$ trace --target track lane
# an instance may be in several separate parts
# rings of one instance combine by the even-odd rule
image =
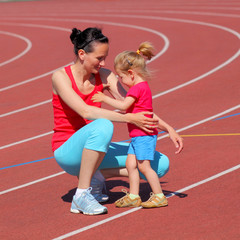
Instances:
[[[61,229],[61,232],[65,233],[79,228],[79,223],[81,218],[87,224],[91,224],[91,222],[103,219],[107,216],[108,217],[112,214],[116,214],[116,209],[110,203],[109,209],[111,213],[105,216],[101,216],[94,218],[88,219],[84,216],[78,215],[74,217],[74,216],[66,211],[66,204],[69,202],[56,202],[56,192],[63,196],[67,193],[69,189],[73,189],[75,186],[74,181],[65,174],[51,184],[52,179],[47,185],[48,190],[45,183],[40,184],[42,187],[35,185],[32,189],[32,187],[25,191],[23,189],[10,194],[3,202],[5,203],[13,202],[15,198],[19,196],[19,199],[29,199],[31,203],[23,209],[18,208],[17,209],[18,205],[14,207],[15,212],[11,209],[12,216],[17,216],[12,222],[17,219],[20,220],[15,226],[19,231],[14,233],[14,231],[12,236],[25,239],[29,237],[32,232],[36,233],[36,238],[40,237],[43,239],[48,239],[53,236],[58,237],[60,232],[59,229]],[[197,153],[200,151],[204,152],[204,147],[206,146],[205,141],[195,141],[198,139],[192,140],[188,146],[189,140],[186,139],[188,148],[184,159],[175,156],[172,154],[168,155],[175,157],[172,159],[179,159],[179,165],[173,165],[171,170],[167,176],[166,174],[166,178],[169,177],[168,182],[164,179],[167,183],[163,185],[164,189],[168,189],[172,190],[171,187],[173,188],[179,184],[189,183],[192,177],[196,177],[200,178],[200,175],[205,175],[200,170],[208,171],[212,172],[215,166],[213,161],[211,170],[206,167],[197,171],[196,167],[200,165],[200,164],[195,163],[195,165],[190,162],[193,153],[192,149],[196,150],[196,158],[198,157]],[[160,110],[164,119],[171,122],[174,126],[178,127],[178,128],[191,121],[198,118],[197,116],[193,116],[192,119],[187,118],[190,114],[183,113],[182,117],[180,110],[176,110],[175,115],[172,113],[168,113],[170,108],[172,108],[172,104],[176,105],[176,101],[180,99],[180,95],[174,93],[174,99],[171,93],[168,98],[161,97],[161,102],[169,104],[165,105]],[[186,208],[190,205],[196,208],[194,204],[198,204],[197,200],[199,199],[199,193],[197,190],[195,195],[191,190],[191,198],[186,198],[182,199],[185,203],[187,202],[183,200],[187,200],[189,199],[188,204],[184,205],[183,209],[180,208],[179,198],[171,199],[171,203],[174,199],[176,202],[175,208],[171,208],[166,208],[166,210],[170,211],[169,214],[160,215],[160,219],[157,211],[152,211],[157,215],[156,218],[160,221],[163,217],[170,216],[174,209],[175,215],[180,217],[174,218],[176,223],[182,224],[182,228],[188,233],[191,228],[189,228],[189,225],[183,225],[185,223],[181,221],[181,217],[186,213]],[[187,88],[186,91],[182,91],[183,94],[187,94],[185,99],[180,102],[178,106],[183,107],[188,111],[192,111],[199,116],[206,115],[209,113],[199,113],[205,110],[203,106],[210,106],[206,103],[212,103],[209,112],[215,111],[214,105],[216,102],[210,96],[210,101],[202,103],[202,107],[196,109],[188,108],[191,104],[189,92],[193,88]],[[217,109],[224,109],[224,107],[229,107],[236,99],[234,96],[236,96],[237,88],[239,86],[234,80],[234,73],[235,75],[235,80],[238,75],[235,70],[237,65],[237,62],[234,68],[234,63],[229,66],[229,71],[222,71],[221,74],[225,74],[225,78],[231,76],[232,81],[229,85],[235,86],[231,88],[227,88],[226,91],[233,95],[233,101],[231,103],[223,102],[223,105],[217,105]],[[179,176],[179,170],[182,169],[182,165],[188,164],[187,160],[192,164],[188,165],[195,168],[194,173],[196,173],[195,175],[184,178],[181,183],[182,175]],[[111,238],[111,231],[109,231],[109,228],[101,226],[99,229],[90,230],[81,235],[81,237],[88,234],[88,236],[95,235],[99,233],[103,234],[103,233],[107,231],[110,233],[108,234]],[[215,149],[215,142],[212,138],[210,146],[207,147],[210,151],[208,155],[203,157],[207,160],[210,156],[210,159],[215,159],[218,155],[217,153],[213,154],[212,150]],[[141,215],[139,211],[137,214],[133,214],[131,217],[127,216],[124,222],[130,222],[127,220],[135,221],[136,217],[140,220],[140,219],[144,219],[147,215]],[[167,152],[171,152],[168,150],[173,146],[169,143],[166,138],[161,141],[160,150],[165,148]],[[236,148],[231,148],[232,144],[231,140],[224,141],[224,146],[218,144],[220,150],[225,150],[227,147],[233,150]],[[175,230],[174,225],[172,219],[166,218],[168,229],[173,232],[169,232],[172,234]],[[111,230],[116,229],[116,226],[125,226],[121,224],[121,220],[117,220],[113,223],[107,225],[111,227]],[[202,199],[215,200],[216,195],[212,194],[211,196],[207,190],[208,196],[201,195]],[[205,233],[198,228],[198,224],[195,224],[194,227],[198,236],[204,236]],[[233,190],[237,186],[233,184],[237,181],[232,178],[233,182],[225,180],[226,183],[231,185]],[[218,125],[216,129],[212,126],[211,130],[222,130],[223,128],[218,121]],[[224,161],[224,165],[234,162],[234,155],[232,155],[230,160],[226,164]],[[212,85],[208,83],[211,87],[210,93],[214,94],[213,88],[215,81]],[[38,203],[39,209],[34,209],[33,202]],[[231,120],[234,122],[233,126],[238,126],[238,120]],[[217,185],[211,185],[209,190],[216,189]],[[203,213],[206,208],[201,208],[198,213]],[[176,125],[176,115],[181,119],[179,121]],[[219,214],[220,212],[208,211],[212,214]],[[29,224],[29,229],[24,229],[25,224]],[[201,225],[203,229],[207,229],[207,225]],[[25,214],[29,214],[29,219],[22,217],[27,215]],[[50,194],[48,191],[49,189],[55,189]],[[118,186],[118,188],[113,189],[114,192],[120,190]],[[118,235],[123,235],[122,228]],[[238,148],[235,150],[235,154],[239,153]],[[46,213],[47,208],[52,210],[48,213]],[[202,86],[198,86],[198,90],[202,90]],[[62,225],[62,220],[64,217],[64,228]],[[234,138],[234,143],[237,142],[238,138]],[[117,197],[113,191],[112,197]],[[45,229],[45,234],[42,234],[42,229]],[[153,233],[153,236],[158,236],[158,233]],[[222,86],[224,86],[226,82],[222,81]],[[191,133],[192,128],[191,130],[186,131],[186,133]],[[194,196],[195,201],[192,202],[192,196]],[[230,207],[228,212],[234,211]],[[170,237],[170,234],[168,233],[165,238]],[[214,77],[218,78],[220,76],[216,74]],[[187,169],[183,169],[184,173],[189,169],[185,168]],[[128,230],[128,225],[123,229]],[[231,235],[235,231],[231,231],[230,236],[235,236]],[[198,128],[194,128],[197,134]],[[226,219],[230,219],[229,213]],[[209,216],[212,224],[212,219],[210,214]],[[227,230],[223,231],[227,234],[229,234]],[[71,239],[77,239],[77,236],[75,236]],[[208,78],[210,83],[211,80],[212,82],[212,78]],[[51,167],[46,164],[45,168]],[[44,155],[45,150],[40,153]],[[198,106],[201,106],[196,99]],[[177,164],[177,161],[174,161],[173,164]],[[204,131],[204,128],[200,128],[200,130]],[[32,171],[37,171],[37,167]],[[4,228],[4,230],[8,231],[8,228]],[[47,197],[48,202],[44,201]],[[226,131],[232,129],[223,129]],[[175,177],[179,179],[178,183]],[[192,211],[189,211],[189,214],[192,214]],[[132,224],[130,229],[134,228]],[[4,235],[8,238],[9,238],[9,235]],[[206,81],[201,84],[205,85]],[[221,220],[220,227],[223,223]],[[229,230],[235,230],[234,229],[234,224],[233,228]],[[119,231],[119,229],[116,230],[115,233]],[[123,211],[120,208],[119,212]],[[175,212],[175,209],[180,211]],[[207,125],[203,124],[202,127]],[[179,189],[178,187],[173,190]],[[185,102],[185,105],[181,104]],[[229,122],[225,122],[226,125]],[[30,146],[27,143],[26,146]],[[32,222],[30,220],[32,216]],[[192,220],[196,220],[193,217]],[[190,221],[186,222],[190,224]],[[189,234],[187,237],[191,237]],[[198,95],[200,98],[201,94]],[[191,146],[193,148],[190,150]],[[201,173],[199,176],[199,171]],[[148,232],[146,230],[146,235]],[[175,110],[175,107],[172,109]],[[41,226],[41,229],[38,227]],[[196,89],[194,93],[197,91]],[[8,198],[10,201],[8,202]],[[237,220],[236,215],[235,218]],[[164,234],[164,232],[160,231]],[[130,231],[123,231],[128,232]],[[50,9],[47,10],[50,11]],[[10,213],[6,212],[8,214]],[[18,215],[15,214],[18,213]]]

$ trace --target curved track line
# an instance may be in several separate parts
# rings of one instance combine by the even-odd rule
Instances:
[[[124,27],[133,28],[144,31],[150,32],[159,36],[162,38],[163,38],[165,44],[162,50],[156,54],[156,56],[152,58],[152,60],[148,62],[154,61],[154,60],[159,57],[166,52],[169,46],[169,42],[167,37],[165,35],[158,31],[148,28],[142,27],[135,25],[107,22],[103,21],[98,21],[98,23],[102,23],[108,25],[119,26]],[[34,24],[29,24],[9,23],[2,23],[0,24],[7,25],[21,26],[30,27],[35,27],[51,29],[65,31],[71,32],[71,29],[69,29],[58,27],[44,25]],[[29,79],[0,89],[0,92],[19,86],[36,80],[43,77],[47,76],[51,74],[55,71],[58,69],[56,69],[52,71],[46,73]],[[89,20],[80,20],[80,22],[94,22],[95,24],[95,21]],[[72,21],[77,21],[75,20],[69,20]],[[43,20],[47,20],[45,19],[40,19]],[[65,18],[64,21],[66,21]]]
[[[31,49],[32,45],[31,41],[25,37],[22,36],[14,33],[2,31],[0,31],[0,34],[3,34],[18,38],[26,42],[27,44],[27,46],[24,51],[19,54],[16,56],[8,60],[1,63],[0,62],[0,67],[1,67],[14,61],[22,57],[23,56]]]
[[[198,77],[183,84],[179,85],[176,87],[163,92],[159,94],[153,96],[153,98],[155,98],[163,95],[176,90],[183,87],[200,80],[201,79],[216,71],[225,66],[231,62],[239,56],[240,52],[240,50],[238,50],[238,52],[232,57],[222,64],[210,71]],[[222,30],[228,31],[229,32],[233,34],[239,38],[240,34],[231,29],[226,28],[219,25],[214,24],[210,24],[202,22],[196,21],[187,20],[177,19],[177,21],[180,20],[181,22],[194,23],[192,22],[202,25],[204,25],[219,28]],[[0,150],[4,148],[10,147],[17,144],[35,139],[35,137],[31,138],[30,138],[23,140],[10,144],[0,147]],[[94,22],[96,21],[86,20],[72,20],[71,18],[71,21],[90,22]],[[46,133],[36,136],[36,138],[47,135],[52,133],[52,131],[47,133]],[[104,21],[100,21],[100,23],[104,23],[112,25],[116,25],[116,23],[109,23]],[[125,26],[127,24],[121,24],[117,23],[117,25],[121,26]],[[162,55],[167,49],[167,48],[160,52]],[[134,25],[130,25],[136,27],[139,29],[142,29],[139,27]],[[176,19],[170,19],[172,21],[176,21]],[[169,20],[169,18],[159,18],[162,19],[167,19]],[[68,19],[65,19],[65,21],[68,21]],[[50,20],[48,19],[43,19],[46,20]],[[31,26],[33,26],[32,23]],[[149,31],[148,28],[147,31]],[[137,16],[132,16],[135,17]],[[158,57],[160,56],[155,56]],[[48,101],[50,100],[45,100]],[[162,138],[165,136],[161,137]]]
[[[112,9],[103,10],[103,12],[108,14],[109,13],[117,12],[118,13],[150,13],[150,14],[154,13],[158,13],[177,14],[194,15],[213,16],[222,17],[239,18],[240,16],[239,14],[231,14],[212,12],[202,12],[194,11],[168,10],[146,10],[142,9],[138,10],[134,9],[135,10],[116,10],[116,8],[112,8]],[[61,16],[67,17],[72,16],[70,17],[77,16],[79,15],[75,13],[74,13],[72,14],[62,14]],[[57,16],[59,15],[53,14],[47,14],[44,16],[51,17]],[[82,15],[84,13],[83,11]],[[94,14],[93,12],[92,14]]]
[[[238,50],[235,55],[234,55],[229,59],[225,62],[215,68],[204,74],[185,83],[160,93],[153,96],[153,99],[166,94],[174,91],[191,84],[217,71],[223,67],[224,67],[230,63],[237,58],[240,54],[240,50]],[[236,36],[240,39],[240,34],[237,32],[231,29],[214,24],[201,22],[197,21],[188,20],[178,19],[171,19],[171,21],[178,21],[178,20],[189,23],[194,23],[211,27],[220,28],[220,29],[231,33]],[[23,82],[19,83],[19,85],[26,83],[30,81],[36,80],[35,77],[34,79],[30,79]],[[5,113],[8,115],[15,113],[14,112],[14,111],[9,113]],[[15,111],[18,111],[16,112],[22,111],[25,109],[20,109]],[[162,54],[167,50],[165,50],[163,49],[161,53]],[[38,20],[42,20],[41,18],[37,18],[37,19]],[[33,18],[29,18],[32,20],[36,19],[36,18],[32,19]],[[40,26],[46,26],[44,25],[37,25]],[[62,20],[58,19],[56,20],[60,21]],[[29,24],[32,26],[35,24]],[[0,93],[2,90],[3,89],[0,89]],[[48,19],[43,19],[45,20],[50,20]],[[163,18],[166,19],[170,19],[168,18]],[[137,16],[140,18],[142,17]],[[54,71],[50,72],[53,73],[53,72]],[[48,101],[50,100],[45,100]]]
[[[240,53],[240,48],[236,53],[235,55],[234,55],[229,59],[215,68],[202,75],[191,80],[168,90],[162,92],[153,96],[153,99],[166,94],[172,92],[181,88],[187,86],[200,80],[203,78],[208,76],[219,70],[227,65],[233,61],[237,58],[239,57]]]
[[[209,27],[218,28],[218,29],[226,31],[234,35],[238,38],[240,39],[240,34],[236,31],[227,27],[222,26],[217,24],[209,23],[200,21],[184,19],[174,18],[165,17],[151,16],[130,15],[115,14],[108,14],[104,16],[110,17],[121,18],[133,18],[153,20],[171,21],[175,22],[179,22],[184,23],[201,25]],[[81,16],[93,16],[102,17],[102,15],[100,14],[81,14]],[[57,20],[58,22],[58,19]]]
[[[11,85],[10,85],[7,87],[2,88],[1,87],[0,92],[11,89],[12,88],[28,83],[39,79],[47,76],[54,73],[54,72],[59,68],[55,69],[46,73],[42,74],[37,76],[21,82]],[[67,63],[65,66],[59,67],[62,68],[68,65]]]

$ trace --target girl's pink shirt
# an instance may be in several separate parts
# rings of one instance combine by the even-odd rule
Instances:
[[[152,96],[150,88],[147,82],[145,81],[137,84],[130,88],[126,96],[130,96],[134,98],[136,100],[135,101],[132,105],[126,112],[129,113],[136,113],[146,111],[153,112],[152,103]],[[149,135],[157,135],[159,131],[155,128],[152,133],[148,133],[142,130],[133,124],[128,124],[129,136],[132,137],[142,136]],[[152,116],[148,115],[145,116],[152,118]]]

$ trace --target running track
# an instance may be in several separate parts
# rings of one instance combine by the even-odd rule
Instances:
[[[239,199],[240,121],[239,44],[240,34],[240,2],[236,0],[225,1],[155,0],[128,1],[124,0],[91,0],[87,1],[73,0],[48,0],[44,1],[9,2],[0,1],[0,77],[1,130],[0,193],[0,239],[6,240],[11,239],[124,239],[211,240],[240,239],[239,224]],[[148,65],[154,71],[152,79],[149,83],[153,92],[154,111],[166,121],[175,127],[184,138],[185,148],[179,156],[174,154],[174,146],[166,135],[160,133],[157,149],[169,157],[171,165],[169,173],[161,179],[162,186],[169,199],[169,207],[161,209],[116,209],[112,203],[122,195],[121,188],[128,188],[128,181],[124,178],[112,178],[107,181],[111,199],[106,205],[110,213],[104,215],[91,217],[83,215],[74,215],[69,212],[71,201],[77,182],[75,178],[63,173],[54,160],[50,145],[52,131],[51,82],[51,73],[56,69],[72,62],[74,58],[69,36],[72,27],[83,29],[89,26],[103,27],[103,31],[110,39],[110,51],[106,66],[112,69],[114,56],[122,50],[135,50],[141,42],[147,40],[153,42],[157,50],[156,56]],[[114,142],[129,139],[125,124],[115,124]],[[143,180],[140,193],[144,201],[148,198],[150,189]]]

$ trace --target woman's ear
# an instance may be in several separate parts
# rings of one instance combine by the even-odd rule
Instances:
[[[86,53],[83,49],[80,49],[78,52],[78,56],[80,60],[84,60],[84,57]]]

